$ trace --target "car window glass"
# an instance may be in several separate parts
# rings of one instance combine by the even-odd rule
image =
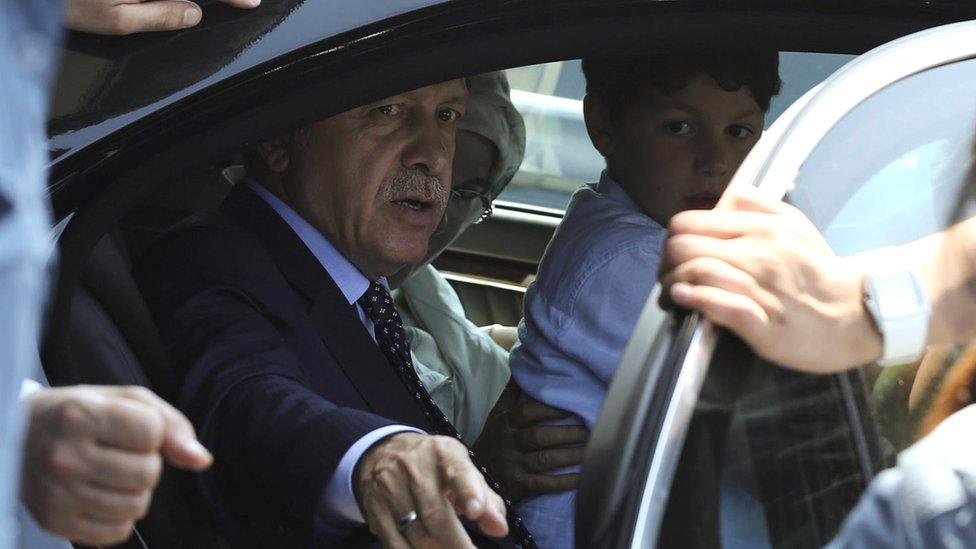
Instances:
[[[974,132],[976,128],[976,60],[967,60],[933,68],[890,85],[858,105],[830,130],[800,168],[796,189],[789,194],[791,201],[807,213],[824,233],[830,245],[843,256],[910,242],[944,229],[960,218],[960,200],[966,183],[973,174]],[[956,407],[968,403],[969,387],[976,356],[962,347],[930,348],[920,361],[887,368],[871,365],[864,367],[870,397],[864,414],[871,419],[880,435],[880,443],[891,450],[889,456],[909,446]]]
[[[976,364],[976,348],[932,348],[917,362],[883,369],[873,364],[839,376],[808,376],[780,369],[758,359],[727,333],[713,356],[677,470],[659,540],[661,547],[818,547],[829,542],[871,478],[882,469],[893,464],[898,452],[914,442],[956,406],[962,406],[957,395],[969,395]],[[931,69],[888,86],[852,109],[825,135],[800,167],[795,188],[788,198],[815,221],[837,253],[850,254],[903,243],[943,229],[956,218],[961,186],[971,175],[976,106],[973,97],[976,61],[965,61]]]
[[[796,186],[788,198],[812,218],[839,254],[847,255],[879,247],[902,244],[935,232],[947,226],[954,213],[958,194],[969,172],[976,113],[972,82],[976,82],[976,61],[966,61],[935,68],[897,82],[864,101],[833,127],[800,167]]]
[[[855,389],[863,384],[852,377],[810,376],[775,367],[755,357],[741,341],[726,333],[716,347],[684,444],[660,530],[658,548],[814,548],[827,543],[839,527],[848,509],[855,503],[866,482],[861,457],[876,451],[862,443],[861,430],[847,418],[847,403],[865,391]]]
[[[582,100],[585,94],[585,83],[579,59],[511,69],[507,71],[513,102],[525,119],[527,139],[525,158],[519,171],[498,200],[564,211],[572,194],[582,183],[597,181],[605,163],[591,144],[583,122]],[[780,73],[783,83],[781,93],[773,99],[766,120],[767,127],[796,99],[853,57],[849,55],[796,52],[781,52],[780,57]]]
[[[595,180],[603,166],[603,159],[591,144],[583,122],[582,100],[585,93],[585,83],[579,59],[518,68],[508,70],[512,101],[524,118],[526,126],[526,153],[521,167],[506,190],[500,195],[499,200],[561,210],[565,208],[573,191],[583,182]]]

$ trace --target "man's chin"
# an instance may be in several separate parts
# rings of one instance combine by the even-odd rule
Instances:
[[[396,270],[393,274],[386,277],[389,285],[392,290],[400,286],[414,274],[420,265],[419,261],[407,264]]]
[[[407,242],[400,242],[393,245],[387,254],[384,263],[388,264],[382,276],[389,278],[394,277],[420,263],[426,259],[428,249],[426,239],[423,243]]]

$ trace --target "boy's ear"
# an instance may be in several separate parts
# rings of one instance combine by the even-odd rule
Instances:
[[[274,173],[281,173],[287,170],[290,162],[290,148],[291,136],[280,136],[261,143],[256,148],[264,163],[268,170]]]
[[[594,146],[602,156],[606,158],[613,153],[613,133],[612,116],[603,101],[595,95],[591,93],[585,95],[583,101],[584,120],[589,138]]]

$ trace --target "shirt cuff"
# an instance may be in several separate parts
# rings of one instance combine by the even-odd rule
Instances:
[[[320,517],[327,523],[335,525],[345,523],[364,524],[365,520],[356,500],[353,488],[353,474],[360,459],[374,444],[387,437],[402,432],[414,432],[425,434],[422,430],[402,425],[388,425],[374,430],[363,436],[350,447],[343,456],[327,485],[319,509]]]
[[[22,404],[27,402],[37,391],[43,388],[41,384],[31,379],[23,379],[19,399]]]

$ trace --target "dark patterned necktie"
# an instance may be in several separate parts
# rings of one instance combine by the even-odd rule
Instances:
[[[358,301],[368,318],[373,322],[377,343],[402,382],[407,388],[430,422],[438,430],[437,434],[449,436],[463,442],[459,433],[433,400],[420,381],[413,366],[407,337],[391,296],[384,286],[376,282],[372,282],[370,287]],[[527,549],[536,547],[531,535],[524,526],[521,518],[512,507],[511,501],[501,493],[500,487],[487,470],[475,459],[474,452],[469,449],[469,455],[476,467],[480,470],[489,486],[503,497],[506,508],[510,534],[516,542],[516,547]]]

